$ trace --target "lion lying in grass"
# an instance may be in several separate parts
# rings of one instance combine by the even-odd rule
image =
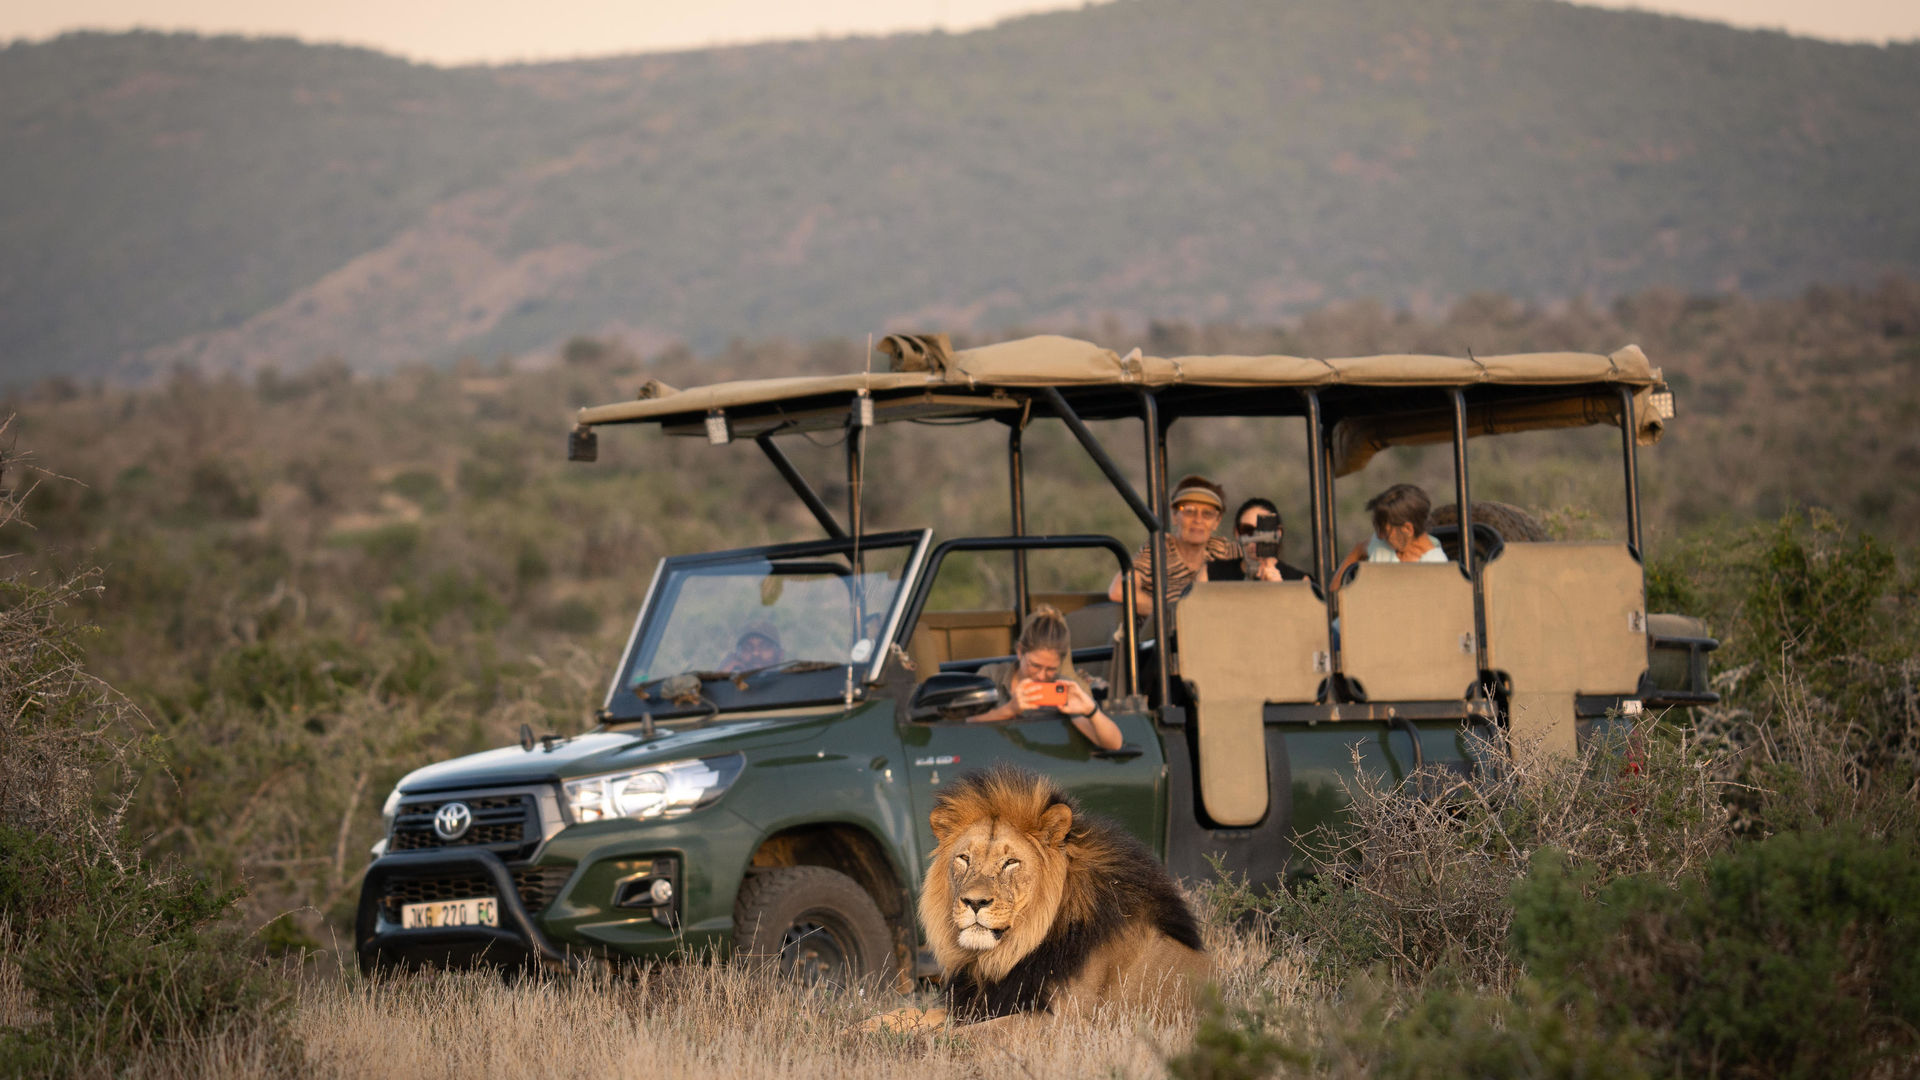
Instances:
[[[1194,917],[1167,871],[1137,840],[1111,821],[1085,814],[1049,780],[1012,767],[965,775],[940,794],[929,818],[938,843],[922,889],[919,914],[933,952],[943,970],[947,1007],[923,1011],[907,1008],[870,1021],[868,1027],[900,1031],[927,1030],[951,1021],[973,1025],[969,1033],[1112,1005],[1154,1012],[1191,1009],[1193,993],[1212,973]]]

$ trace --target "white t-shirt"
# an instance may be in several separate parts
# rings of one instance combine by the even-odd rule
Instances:
[[[1366,550],[1366,561],[1374,563],[1396,563],[1400,561],[1398,554],[1390,545],[1376,535],[1368,543]],[[1444,563],[1450,561],[1438,542],[1429,534],[1424,538],[1432,545],[1417,561],[1423,563]]]

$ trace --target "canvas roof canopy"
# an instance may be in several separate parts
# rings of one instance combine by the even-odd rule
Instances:
[[[734,381],[680,390],[650,381],[636,400],[583,408],[578,424],[658,423],[670,433],[702,434],[709,415],[724,414],[733,437],[748,437],[767,432],[821,430],[843,426],[852,404],[862,393],[874,399],[876,423],[944,417],[986,417],[1028,408],[1044,416],[1048,407],[1031,392],[1051,386],[1086,420],[1138,416],[1137,390],[1155,390],[1163,416],[1297,415],[1304,409],[1301,390],[1320,390],[1334,434],[1336,472],[1347,474],[1386,446],[1443,441],[1453,436],[1451,408],[1422,389],[1468,389],[1470,435],[1620,422],[1621,387],[1633,390],[1637,442],[1648,445],[1659,438],[1663,421],[1648,399],[1664,381],[1637,346],[1629,345],[1609,355],[1569,352],[1530,353],[1485,357],[1386,355],[1324,359],[1278,355],[1153,357],[1136,350],[1124,356],[1086,341],[1045,334],[955,352],[944,335],[897,335],[885,337],[878,347],[891,360],[885,371]]]

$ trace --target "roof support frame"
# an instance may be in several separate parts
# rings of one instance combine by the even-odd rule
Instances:
[[[1024,411],[1021,420],[1009,424],[1008,443],[1009,489],[1011,535],[1023,538],[1026,534],[1024,490],[1023,427]],[[1017,628],[1023,628],[1029,612],[1029,593],[1027,548],[1013,548],[1012,553],[1015,615]]]
[[[1151,603],[1156,644],[1156,694],[1163,710],[1170,707],[1170,629],[1167,618],[1169,605],[1166,591],[1168,556],[1168,544],[1164,523],[1170,519],[1166,478],[1166,429],[1160,422],[1157,397],[1149,388],[1137,388],[1141,403],[1144,434],[1147,499],[1155,512],[1142,518],[1149,528],[1148,548],[1152,589]],[[1132,593],[1134,584],[1129,580],[1122,593]]]
[[[1643,550],[1637,465],[1637,437],[1634,413],[1634,386],[1622,385],[1619,389],[1627,522],[1628,543],[1636,560],[1640,559]]]
[[[1460,532],[1460,567],[1473,586],[1472,592],[1475,612],[1475,648],[1478,667],[1483,673],[1488,669],[1485,604],[1478,578],[1474,571],[1474,527],[1472,522],[1468,452],[1468,416],[1464,389],[1456,387],[1450,391],[1454,420],[1454,436],[1453,441],[1456,506]]]
[[[1098,439],[1087,427],[1055,386],[1040,387],[1040,396],[1047,401],[1051,409],[1065,424],[1145,527],[1152,531],[1160,531],[1162,527],[1159,515],[1149,507],[1150,500],[1143,500]],[[1142,388],[1140,392],[1148,403],[1148,413],[1153,414],[1151,391]],[[1149,440],[1153,438],[1152,429],[1158,425],[1149,422]]]
[[[768,431],[754,437],[755,442],[832,539],[845,539],[849,535],[826,505],[781,449],[772,440],[773,431]]]
[[[1110,552],[1116,557],[1123,575],[1132,568],[1128,548],[1111,536],[1083,534],[1008,537],[965,537],[946,540],[933,548],[907,601],[901,626],[910,627],[918,622],[946,557],[954,551],[1098,549]],[[1139,695],[1137,609],[1133,595],[1123,594],[1120,635],[1113,660],[1123,660],[1127,695]]]

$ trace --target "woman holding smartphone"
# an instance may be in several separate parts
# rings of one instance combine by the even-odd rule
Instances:
[[[1118,749],[1124,741],[1118,726],[1095,704],[1089,688],[1077,671],[1061,672],[1070,656],[1070,633],[1062,612],[1049,605],[1040,605],[1026,619],[1015,647],[1016,662],[984,666],[980,673],[994,680],[1003,701],[996,708],[971,718],[972,722],[1005,722],[1037,710],[1050,708],[1061,713],[1084,736],[1102,750]]]

